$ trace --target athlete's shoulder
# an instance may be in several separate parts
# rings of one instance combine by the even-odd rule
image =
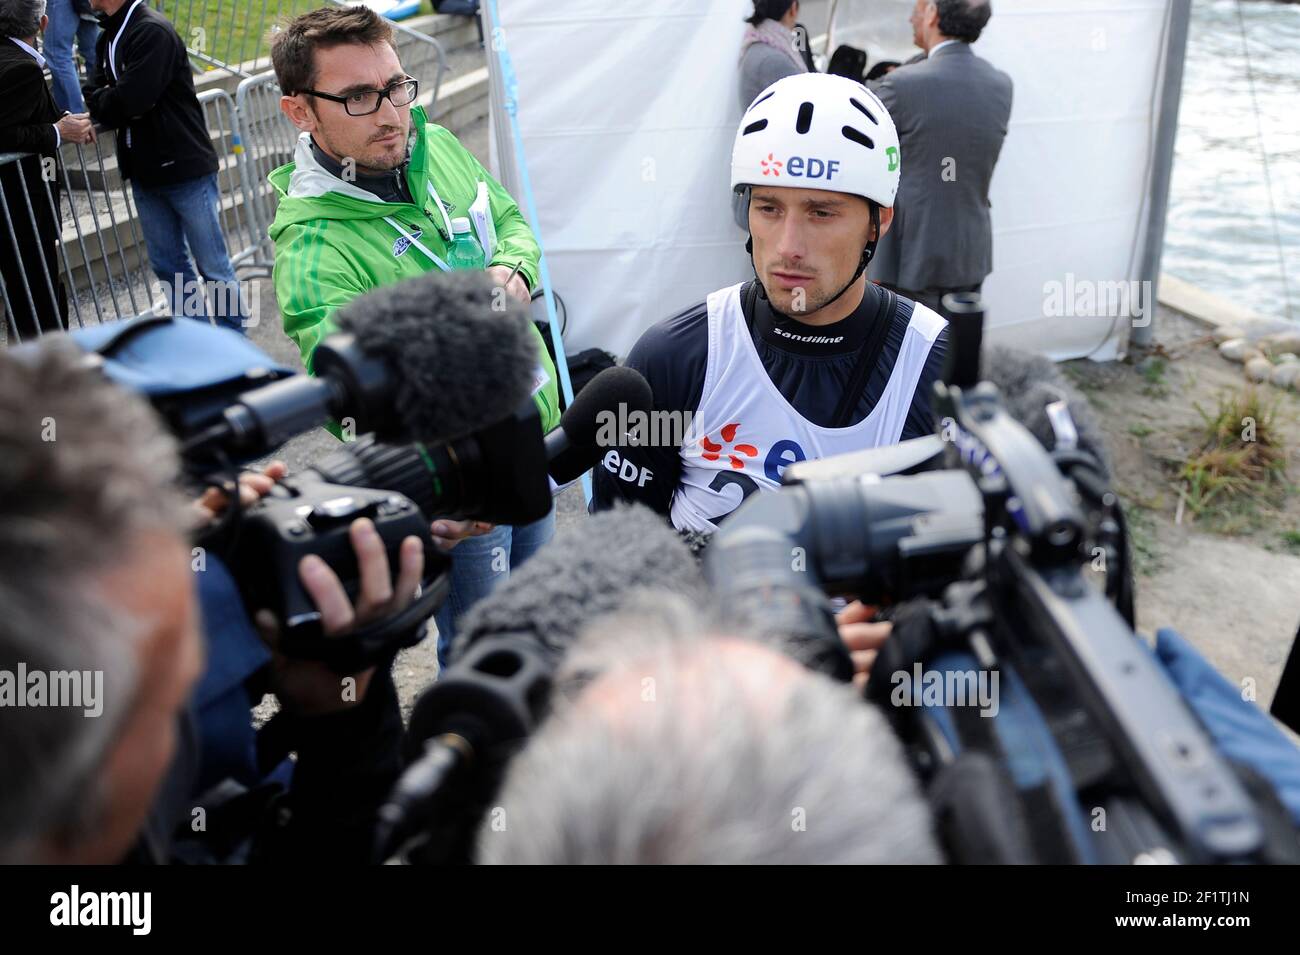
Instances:
[[[947,321],[937,312],[922,303],[901,299],[911,305],[909,327],[931,344],[942,337],[946,340]]]
[[[628,364],[649,364],[664,360],[671,360],[684,354],[690,354],[702,347],[707,353],[708,325],[707,304],[702,302],[691,306],[651,326],[640,337],[628,357]]]
[[[707,369],[708,357],[708,316],[707,303],[702,302],[691,306],[653,325],[643,333],[628,355],[625,365],[644,374],[654,393],[656,406],[660,408],[692,408],[698,405]]]

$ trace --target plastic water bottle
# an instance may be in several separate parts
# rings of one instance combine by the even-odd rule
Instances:
[[[467,218],[459,217],[452,220],[453,240],[448,251],[447,261],[453,270],[482,270],[485,266],[483,252],[472,232],[471,221]]]

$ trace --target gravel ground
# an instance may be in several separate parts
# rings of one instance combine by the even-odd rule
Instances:
[[[1125,502],[1137,555],[1137,606],[1139,630],[1149,634],[1161,627],[1172,627],[1186,637],[1232,682],[1253,681],[1257,702],[1266,707],[1271,702],[1300,618],[1300,549],[1295,543],[1300,524],[1300,497],[1292,489],[1300,471],[1300,395],[1261,385],[1266,402],[1274,405],[1273,434],[1283,442],[1288,460],[1288,486],[1279,500],[1250,506],[1227,505],[1197,520],[1178,503],[1183,482],[1176,473],[1193,449],[1202,428],[1201,410],[1212,414],[1221,395],[1240,391],[1245,385],[1241,367],[1220,358],[1204,327],[1165,307],[1157,317],[1156,349],[1145,361],[1100,363],[1077,361],[1064,366],[1098,411],[1114,461],[1116,486]]]

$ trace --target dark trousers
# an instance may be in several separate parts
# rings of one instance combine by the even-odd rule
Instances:
[[[0,306],[7,306],[9,334],[21,341],[30,341],[44,331],[62,330],[67,326],[67,296],[60,277],[58,246],[61,230],[59,212],[59,182],[42,182],[39,156],[0,165],[0,283],[3,287]]]

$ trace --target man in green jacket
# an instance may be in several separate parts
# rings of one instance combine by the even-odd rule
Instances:
[[[437,268],[446,270],[454,218],[469,218],[491,276],[508,293],[526,304],[539,277],[539,245],[513,199],[449,131],[431,123],[417,104],[418,84],[401,69],[390,24],[365,6],[320,8],[297,17],[272,40],[272,59],[282,94],[281,109],[301,132],[292,161],[269,175],[280,201],[269,235],[275,244],[274,284],[286,334],[297,343],[309,372],[316,345],[333,330],[335,310],[366,291]],[[432,531],[450,548],[454,543],[451,596],[437,614],[440,660],[444,660],[458,616],[554,535],[554,519],[552,515],[534,525],[512,527],[437,520]],[[537,334],[539,364],[533,391],[545,431],[555,428],[559,418],[555,369],[541,337]]]

